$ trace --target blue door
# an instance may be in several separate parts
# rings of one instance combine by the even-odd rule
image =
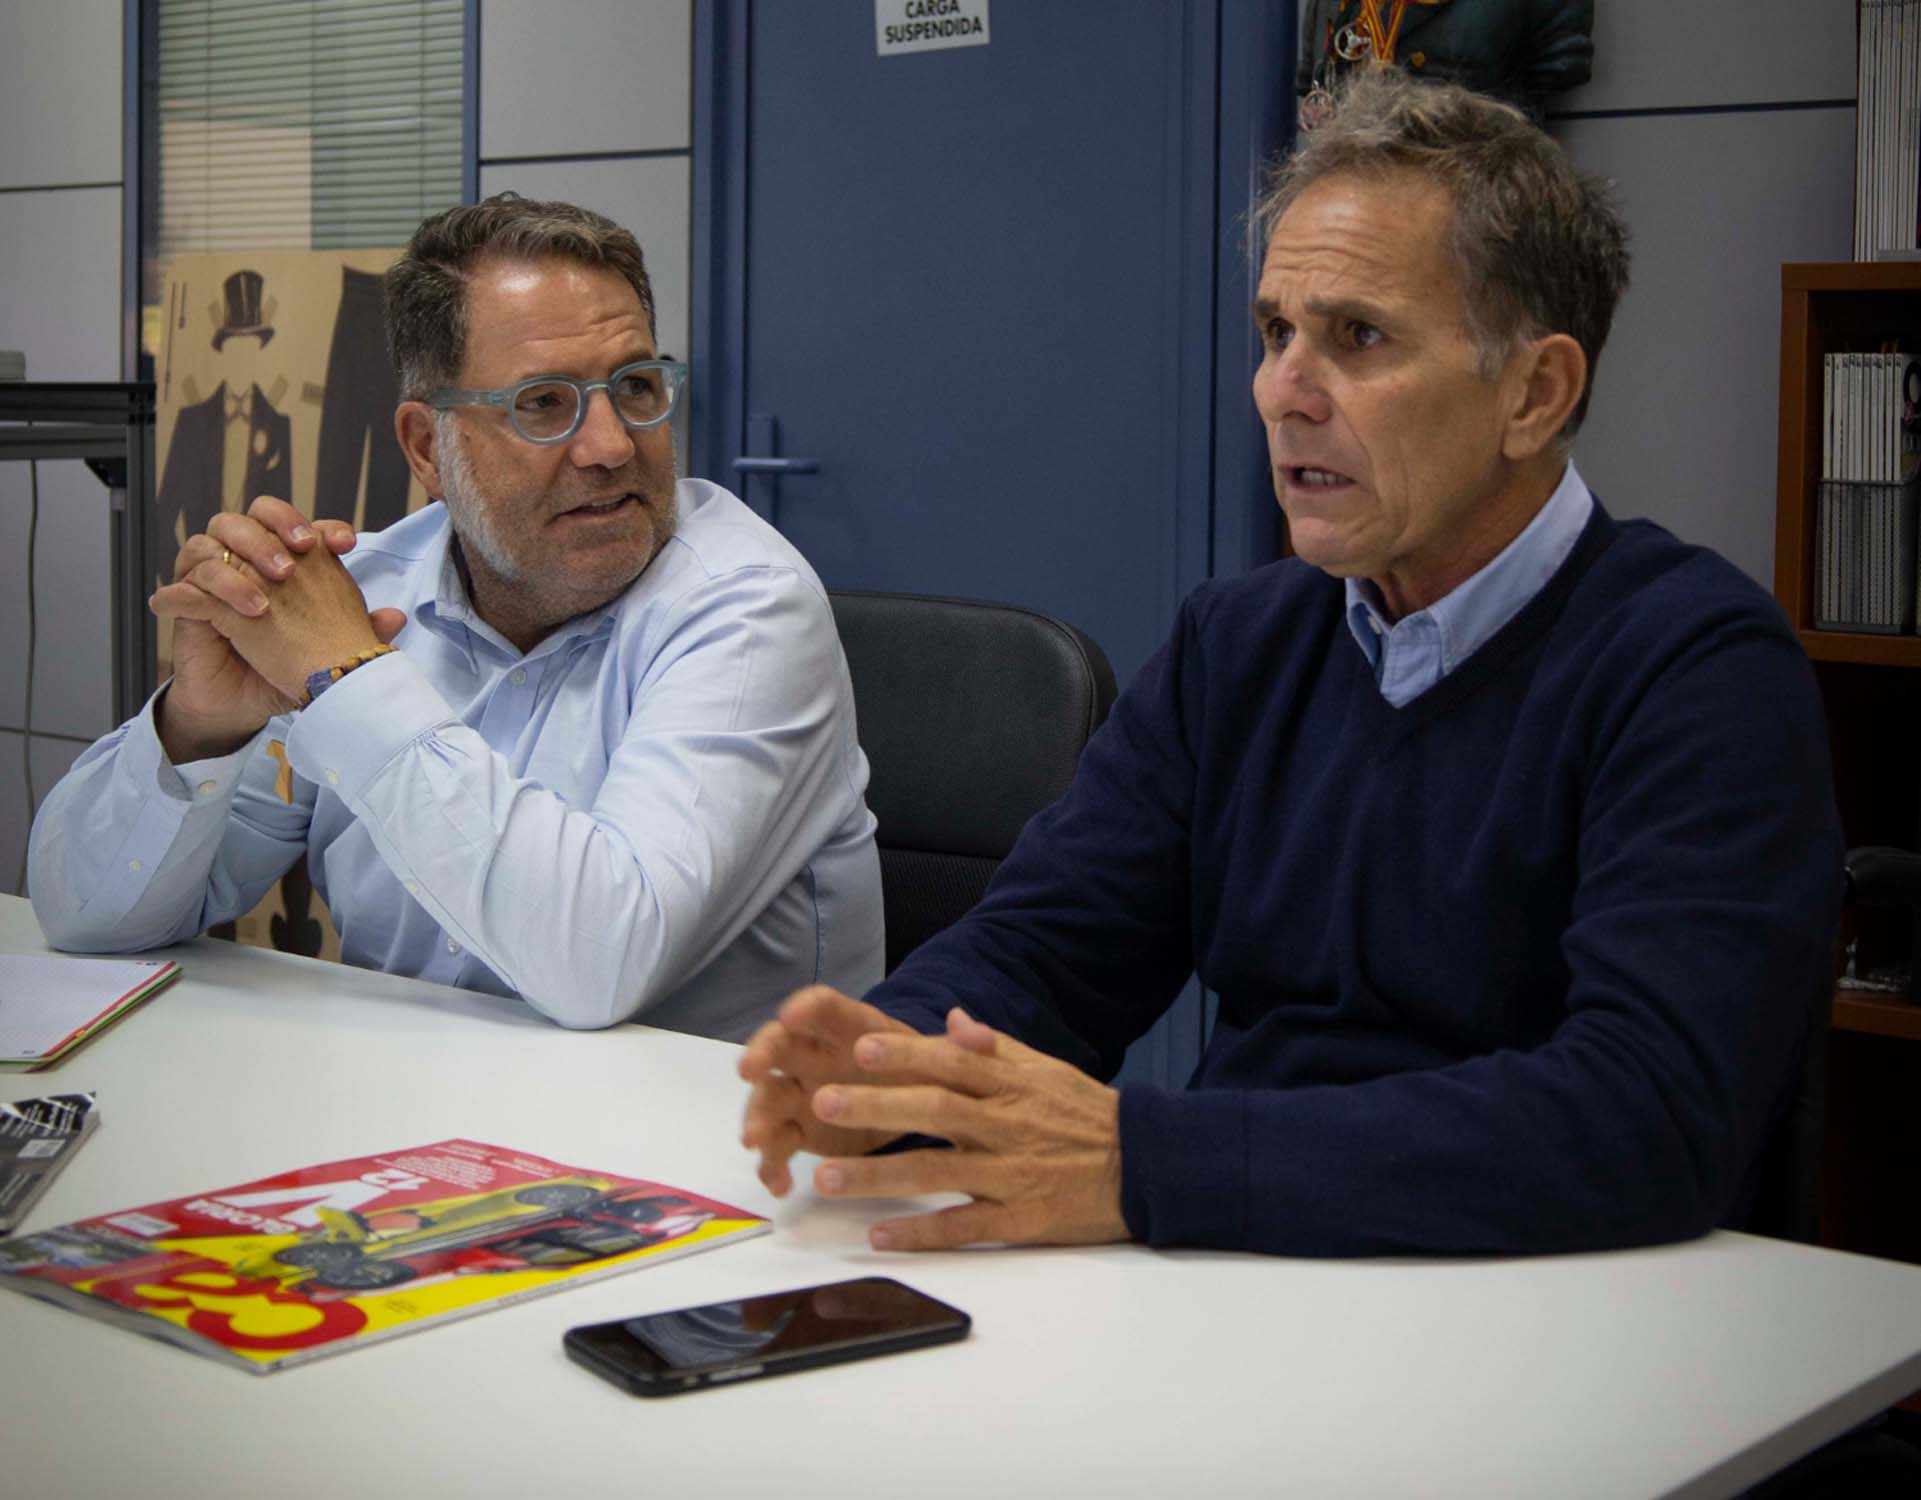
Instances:
[[[1273,556],[1279,533],[1247,382],[1257,356],[1245,312],[1251,294],[1242,224],[1258,165],[1279,142],[1288,103],[1294,6],[1219,0],[1002,1],[992,7],[987,45],[878,56],[874,0],[715,0],[697,6],[693,470],[727,484],[795,541],[829,585],[1012,601],[1062,617],[1100,642],[1124,684],[1164,637],[1181,596],[1215,571],[1235,571]],[[1130,1060],[1130,1073],[1178,1085],[1199,1053],[1201,1007],[1190,998]]]

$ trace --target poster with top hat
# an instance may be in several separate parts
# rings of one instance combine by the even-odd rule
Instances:
[[[170,579],[177,550],[222,511],[241,511],[261,494],[286,499],[308,516],[344,519],[360,530],[379,530],[429,501],[405,465],[394,431],[395,383],[386,354],[380,278],[399,250],[343,251],[258,251],[180,256],[166,267],[159,326],[148,324],[145,341],[155,360],[158,473],[150,552],[158,583]],[[338,956],[338,943],[301,865],[235,927],[241,940],[317,956]],[[160,631],[158,674],[170,672],[170,631]]]
[[[159,328],[147,334],[155,358],[159,473],[154,566],[168,575],[178,547],[222,510],[240,510],[262,493],[286,499],[309,516],[337,517],[365,530],[380,530],[428,501],[407,470],[392,429],[396,387],[387,361],[379,280],[398,250],[236,252],[178,257],[167,267]]]

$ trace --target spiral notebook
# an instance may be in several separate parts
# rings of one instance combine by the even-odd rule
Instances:
[[[174,980],[181,970],[172,960],[100,960],[28,955],[0,957],[0,1072],[28,1072],[49,1066]]]

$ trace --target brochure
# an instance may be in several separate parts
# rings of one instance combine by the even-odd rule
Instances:
[[[35,1071],[53,1064],[179,977],[179,964],[169,960],[106,960],[36,955],[0,955],[0,1071]]]
[[[465,1140],[452,1140],[389,1154],[334,1162],[0,1241],[0,1283],[261,1374],[651,1263],[770,1232],[766,1218],[663,1184],[566,1166],[520,1152]]]
[[[92,1093],[67,1093],[0,1104],[0,1233],[17,1225],[37,1198],[98,1122],[98,1113]]]

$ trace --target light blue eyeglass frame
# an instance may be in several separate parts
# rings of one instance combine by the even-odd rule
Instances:
[[[688,367],[684,362],[660,359],[633,361],[612,372],[605,380],[583,382],[555,375],[533,377],[500,389],[483,391],[448,388],[436,389],[425,402],[436,411],[477,404],[503,408],[516,434],[525,441],[544,446],[569,442],[582,427],[592,392],[604,391],[616,416],[630,430],[648,430],[668,421],[676,411],[687,381]],[[572,424],[561,434],[543,437],[531,435],[521,427],[515,405],[525,390],[544,385],[567,385],[577,392],[577,404]],[[667,402],[660,416],[646,421],[629,421],[613,398],[613,387],[625,377],[638,370],[659,370],[667,387]]]

